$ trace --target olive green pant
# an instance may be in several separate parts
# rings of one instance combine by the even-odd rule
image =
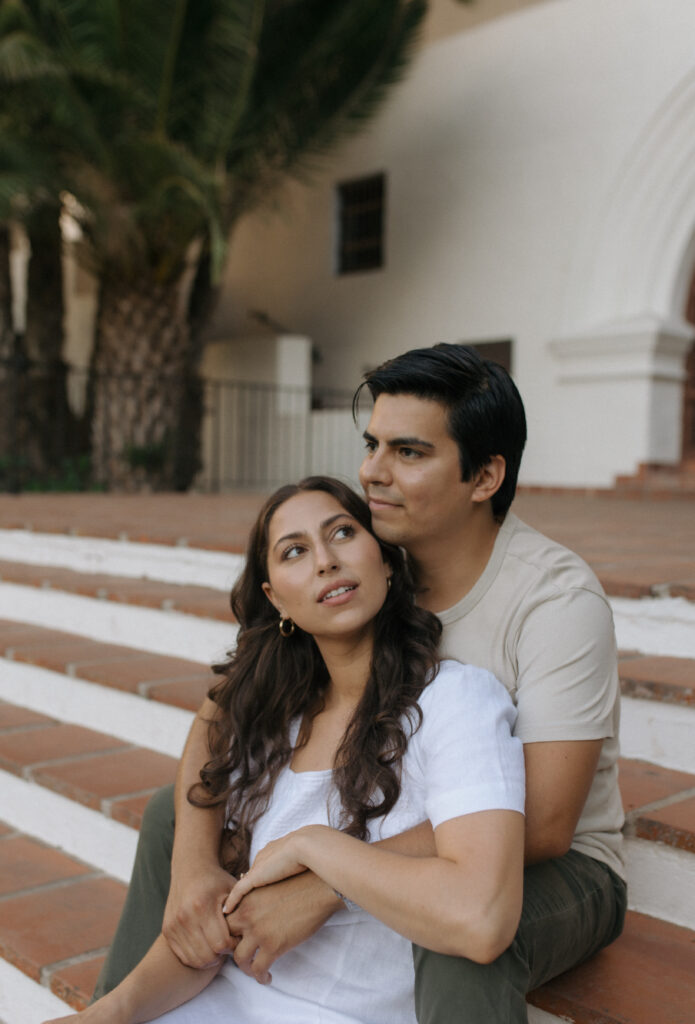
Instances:
[[[527,1024],[526,993],[539,985],[597,952],[621,933],[626,907],[626,886],[606,865],[572,850],[564,857],[525,869],[524,900],[521,922],[512,946],[492,964],[482,966],[465,959],[439,954],[414,946],[416,1012],[419,1024]],[[173,787],[166,787],[153,796],[144,815],[130,886],[118,928],[95,990],[94,999],[111,990],[141,960],[159,933],[169,886],[174,824]]]

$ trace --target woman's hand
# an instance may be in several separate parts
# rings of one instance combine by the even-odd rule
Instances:
[[[307,842],[311,842],[312,834],[317,830],[321,830],[328,827],[317,825],[303,827],[269,843],[257,855],[249,871],[236,882],[223,906],[223,913],[228,914],[235,910],[245,895],[253,889],[267,885],[301,873],[309,867],[305,862]]]

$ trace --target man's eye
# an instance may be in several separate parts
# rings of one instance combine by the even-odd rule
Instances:
[[[365,439],[364,443],[366,451],[372,453],[376,450],[377,446],[376,442],[372,440],[367,440]]]
[[[419,458],[421,453],[413,448],[405,447],[399,448],[400,454],[406,458]]]

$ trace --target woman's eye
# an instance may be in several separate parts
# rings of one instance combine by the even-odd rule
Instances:
[[[338,539],[343,539],[354,536],[355,530],[353,526],[349,524],[343,524],[336,529],[334,536]]]
[[[302,552],[303,548],[299,544],[294,544],[283,550],[282,555],[283,560],[295,558]]]

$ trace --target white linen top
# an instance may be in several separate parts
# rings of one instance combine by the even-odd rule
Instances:
[[[365,912],[341,910],[313,936],[277,960],[271,969],[273,983],[264,987],[240,971],[230,958],[210,987],[197,998],[160,1018],[168,1024],[192,1024],[203,1019],[209,1024],[267,1024],[271,1021],[286,1024],[416,1024],[411,943]],[[517,713],[505,688],[487,671],[447,660],[418,700],[423,714],[422,725],[411,737],[403,759],[400,797],[390,813],[370,823],[369,841],[396,835],[428,819],[434,827],[452,818],[486,809],[524,810],[524,772],[522,742],[511,735]],[[339,815],[331,771],[295,772],[287,765],[278,778],[267,811],[255,826],[250,859],[270,841],[306,824],[336,824]]]

